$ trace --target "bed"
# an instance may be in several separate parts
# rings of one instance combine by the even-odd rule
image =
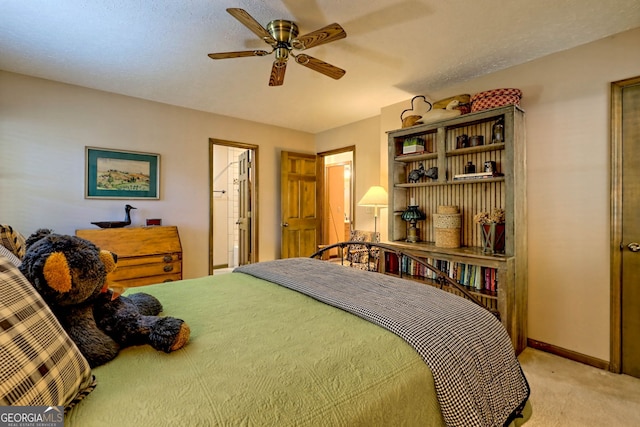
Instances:
[[[491,313],[459,297],[440,290],[372,272],[360,271],[313,259],[301,258],[264,262],[238,268],[233,273],[136,288],[128,292],[148,292],[163,301],[165,314],[183,318],[191,326],[191,341],[185,348],[167,355],[145,346],[123,349],[116,359],[91,371],[98,385],[65,413],[66,427],[180,425],[199,426],[318,426],[370,426],[521,425],[529,415],[529,387],[517,361],[506,332]],[[447,342],[438,349],[430,348],[433,342]]]

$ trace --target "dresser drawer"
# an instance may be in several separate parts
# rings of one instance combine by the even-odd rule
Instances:
[[[114,229],[99,229],[77,230],[75,234],[92,242],[102,249],[108,250],[118,255],[117,269],[108,276],[111,286],[133,287],[178,280],[182,280],[182,250],[177,228],[173,226],[158,226],[156,227],[137,227]]]
[[[182,274],[182,264],[179,260],[167,262],[163,262],[163,258],[155,257],[140,257],[146,259],[127,259],[119,260],[117,268],[109,277],[109,280],[118,281],[141,277],[155,276],[169,274]]]
[[[111,286],[116,287],[131,288],[136,287],[156,284],[177,281],[182,279],[181,273],[172,273],[170,274],[165,274],[152,276],[140,277],[133,277],[128,279],[124,279],[111,282]]]
[[[118,257],[116,272],[126,267],[142,266],[147,265],[176,264],[181,264],[182,258],[182,253],[173,253],[171,254],[158,254],[134,257]]]

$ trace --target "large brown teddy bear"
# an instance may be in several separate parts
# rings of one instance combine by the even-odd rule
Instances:
[[[187,343],[190,333],[188,325],[182,320],[171,317],[158,317],[163,307],[156,298],[144,293],[137,293],[128,297],[115,295],[107,286],[106,280],[107,274],[116,268],[117,256],[108,251],[100,250],[91,242],[74,236],[54,234],[50,230],[40,229],[26,240],[27,247],[20,269],[47,303],[62,325],[93,368],[114,359],[122,347],[147,344],[158,350],[169,352],[179,349]]]

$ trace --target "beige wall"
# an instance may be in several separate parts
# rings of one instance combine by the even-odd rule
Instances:
[[[522,108],[526,110],[529,262],[529,337],[541,341],[609,361],[610,310],[609,193],[609,115],[611,82],[640,75],[640,28],[622,34],[437,91],[424,93],[435,100],[462,93],[474,93],[500,87],[517,87],[523,91]],[[382,108],[380,144],[386,146],[386,131],[400,127],[399,114],[411,104],[409,98],[405,102]],[[381,171],[386,175],[386,153],[382,160]]]
[[[310,134],[98,91],[0,71],[0,223],[10,223],[27,235],[39,227],[51,228],[60,233],[73,234],[77,228],[92,228],[91,221],[122,219],[125,200],[84,200],[84,179],[85,145],[157,153],[161,155],[161,200],[137,200],[130,203],[138,208],[133,214],[134,225],[143,225],[146,218],[162,218],[164,224],[178,225],[183,247],[185,278],[208,274],[209,210],[209,138],[213,138],[259,145],[259,197],[264,206],[274,206],[270,202],[279,192],[279,168],[280,150],[315,152],[314,137]],[[259,213],[259,255],[261,260],[277,259],[280,250],[279,203],[275,203],[276,209],[264,208]]]

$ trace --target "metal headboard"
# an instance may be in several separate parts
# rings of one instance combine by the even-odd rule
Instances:
[[[435,280],[441,290],[445,284],[452,287],[466,298],[489,311],[500,320],[500,315],[499,311],[484,304],[481,300],[471,293],[464,287],[449,277],[447,274],[421,259],[387,244],[373,242],[355,241],[345,241],[325,246],[310,256],[312,258],[321,258],[325,252],[335,248],[339,249],[340,253],[350,246],[354,246],[365,247],[368,253],[369,259],[379,256],[380,249],[393,253],[398,257],[400,264],[402,264],[402,259],[406,258],[410,259],[435,273],[437,277]],[[399,277],[403,277],[402,267],[399,270]],[[344,266],[345,258],[341,256],[341,262]]]

